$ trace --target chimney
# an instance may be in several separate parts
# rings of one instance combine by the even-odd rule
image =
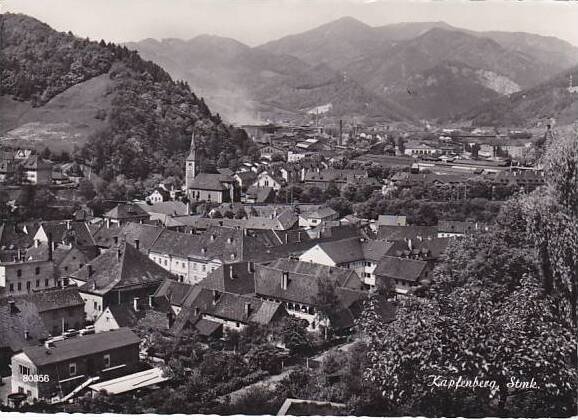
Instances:
[[[17,252],[17,256],[18,254],[17,259],[18,261],[22,261],[23,257],[22,258],[22,253],[20,247]]]
[[[28,330],[26,328],[24,331],[24,336],[25,340],[29,340],[30,339],[30,335]]]
[[[140,250],[140,241],[139,239],[135,239],[134,242],[136,250]]]
[[[298,234],[298,243],[302,242],[301,241],[301,233],[303,232],[299,231]]]
[[[230,266],[229,264],[229,278],[232,279],[236,277],[235,273],[234,272],[234,267],[232,263]]]
[[[246,301],[244,305],[245,317],[247,317],[247,319],[250,315],[252,311],[251,303],[247,302]]]
[[[200,309],[199,307],[195,307],[194,314],[195,312],[195,316],[199,316],[200,314]]]
[[[138,312],[139,310],[138,301],[139,303],[139,298],[137,297],[136,296],[133,300],[133,307],[135,312]]]
[[[286,291],[289,283],[289,273],[287,272],[283,272],[282,277],[282,289]]]
[[[88,276],[88,278],[91,278],[94,273],[93,270],[92,264],[87,264]]]
[[[213,305],[216,305],[220,297],[220,293],[216,290],[213,290]]]
[[[12,298],[10,298],[8,302],[10,307],[10,313],[13,314],[17,313],[18,311],[15,300]]]
[[[121,249],[117,249],[117,260],[120,261],[122,254]]]
[[[411,250],[413,249],[412,244],[412,240],[410,239],[412,238],[408,239],[407,244],[408,244],[408,248]]]
[[[53,245],[52,234],[50,233],[49,232],[47,236],[48,240],[48,261],[52,261],[53,259]]]
[[[254,273],[255,269],[254,268],[254,262],[252,261],[248,261],[248,272],[250,273]]]
[[[106,228],[110,228],[110,220],[108,217],[106,220]]]
[[[148,302],[149,308],[153,308],[154,307],[154,303],[153,299],[154,295],[149,295],[148,298]]]
[[[119,237],[117,236],[115,236],[113,237],[114,245],[118,245],[119,241]]]
[[[67,220],[66,223],[66,229],[69,230],[71,229],[71,225],[70,220]]]

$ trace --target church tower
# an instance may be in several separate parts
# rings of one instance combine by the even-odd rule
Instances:
[[[193,179],[194,179],[198,172],[198,167],[197,154],[195,140],[195,132],[193,131],[191,142],[190,152],[186,160],[186,184],[187,194],[192,184]]]

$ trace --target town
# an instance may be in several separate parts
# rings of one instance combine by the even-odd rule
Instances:
[[[536,137],[524,130],[497,134],[478,129],[404,132],[383,127],[351,127],[346,136],[342,120],[337,131],[320,126],[247,126],[257,153],[240,161],[236,170],[226,167],[203,173],[193,133],[182,180],[175,178],[151,186],[139,199],[106,203],[109,209],[99,214],[90,206],[91,167],[73,160],[58,162],[29,149],[3,150],[1,169],[4,218],[25,213],[27,189],[47,196],[59,219],[4,222],[0,230],[0,280],[2,320],[1,367],[5,403],[43,401],[53,404],[69,403],[88,392],[118,394],[149,391],[171,381],[165,369],[171,367],[165,343],[193,336],[200,347],[236,353],[242,335],[254,334],[255,327],[266,331],[264,342],[254,347],[272,352],[252,379],[258,383],[264,376],[293,369],[293,364],[360,339],[356,321],[369,294],[378,295],[384,324],[394,319],[397,302],[411,295],[425,299],[435,266],[453,238],[488,232],[501,203],[518,192],[529,192],[544,184],[543,171],[535,165],[535,151],[551,133],[548,126]],[[363,207],[367,202],[403,198],[461,207],[477,206],[479,211],[445,219],[432,208],[420,215],[411,203],[390,214]],[[237,390],[227,386],[219,397]],[[240,388],[250,385],[249,381],[239,381]]]
[[[5,1],[0,14],[0,412],[18,417],[29,413],[348,416],[470,418],[567,418],[577,415],[577,286],[578,226],[577,145],[578,49],[560,25],[538,26],[546,9],[552,21],[566,21],[578,7],[515,2],[516,18],[501,19],[513,11],[486,1],[462,5],[452,13],[433,14],[458,4],[334,1],[343,7],[327,8],[324,1],[260,2],[165,2],[161,11],[153,0],[102,2],[70,0],[23,2]]]

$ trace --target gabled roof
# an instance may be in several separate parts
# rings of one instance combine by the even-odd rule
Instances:
[[[363,260],[368,261],[378,261],[387,254],[388,250],[392,247],[392,243],[381,240],[370,240],[363,238],[355,237],[336,241],[324,242],[318,245],[336,264],[340,264]]]
[[[335,216],[337,213],[336,211],[329,207],[323,207],[316,210],[302,214],[303,219],[304,218],[323,219]]]
[[[208,274],[206,278],[201,281],[199,285],[207,289],[216,290],[223,292],[227,292],[239,294],[251,294],[255,292],[254,277],[254,265],[249,262],[241,262],[237,263],[224,264]]]
[[[428,264],[426,261],[416,260],[406,258],[388,257],[383,258],[374,271],[374,276],[381,276],[408,281],[417,282],[426,270]]]
[[[129,222],[123,226],[118,234],[129,243],[134,246],[135,244],[135,240],[139,240],[139,246],[141,250],[149,251],[157,239],[165,230],[161,227],[133,222]]]
[[[121,329],[90,335],[80,336],[53,343],[54,347],[48,350],[43,346],[29,346],[22,349],[23,353],[38,367],[66,361],[89,355],[139,344],[141,339],[128,328],[119,328]]]
[[[361,290],[362,284],[358,276],[354,271],[295,260],[279,259],[267,264],[255,264],[255,291],[257,295],[273,297],[286,301],[315,305],[315,299],[319,292],[319,280],[328,279],[333,283],[339,296],[340,287],[355,290]],[[289,278],[286,290],[282,288],[284,272]]]
[[[380,226],[406,226],[406,216],[396,215],[380,215],[378,216],[377,225]]]
[[[86,265],[70,275],[71,278],[86,282],[80,288],[80,292],[103,295],[114,289],[148,287],[155,284],[159,284],[164,280],[173,276],[137,250],[132,245],[122,242],[118,246],[109,249]],[[89,277],[89,269],[93,271]]]
[[[143,218],[144,219],[148,218],[149,216],[141,207],[136,204],[132,203],[119,203],[116,207],[105,213],[103,217],[111,219],[124,220],[139,219]]]
[[[438,231],[438,226],[421,226],[411,225],[409,226],[379,226],[377,235],[379,239],[391,241],[421,238],[433,238],[437,237]]]
[[[193,290],[194,286],[190,284],[178,282],[173,280],[168,279],[163,281],[153,296],[156,305],[159,299],[164,299],[168,305],[183,306],[186,299]],[[166,310],[167,308],[162,308]]]
[[[145,202],[139,202],[137,203],[140,208],[151,216],[154,215],[160,214],[172,216],[183,216],[188,215],[187,205],[180,201],[165,201],[152,204],[148,204]],[[169,193],[163,190],[162,191],[168,194]]]
[[[144,318],[146,311],[143,310],[135,311],[133,305],[124,305],[111,305],[107,307],[111,313],[119,327],[135,327],[140,319]]]
[[[150,252],[175,256],[183,258],[187,258],[189,255],[197,253],[201,246],[201,236],[177,232],[169,230],[163,230],[157,238],[150,249]]]
[[[200,173],[195,176],[189,188],[194,189],[214,191],[227,191],[228,187],[224,184],[234,182],[234,180],[231,176],[220,174]]]
[[[23,296],[22,298],[35,304],[38,309],[39,313],[55,310],[71,308],[79,306],[84,306],[84,301],[81,296],[77,287],[68,287],[63,289],[56,289],[44,290]]]
[[[225,320],[246,324],[255,323],[266,325],[274,321],[276,317],[287,314],[282,304],[271,302],[265,302],[262,300],[254,297],[206,289],[198,285],[194,285],[194,292],[190,293],[185,302],[184,306],[177,316],[172,329],[175,332],[180,332],[188,325],[195,325],[204,315],[208,315]]]
[[[88,226],[91,232],[95,243],[98,247],[108,248],[115,245],[114,240],[115,236],[118,240],[121,237],[122,227],[115,225],[111,225],[109,228],[102,224]]]

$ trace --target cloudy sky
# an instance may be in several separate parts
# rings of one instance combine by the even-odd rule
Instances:
[[[307,30],[343,16],[351,16],[373,26],[412,21],[444,21],[455,26],[476,30],[492,30],[521,31],[554,36],[564,39],[578,46],[578,1],[529,0],[523,1],[499,0],[475,1],[443,0],[420,1],[400,0],[0,0],[2,11],[26,13],[40,19],[60,31],[71,31],[78,35],[115,42],[136,41],[146,38],[166,38],[173,37],[187,39],[205,33],[231,37],[250,45],[255,45],[290,34]]]

